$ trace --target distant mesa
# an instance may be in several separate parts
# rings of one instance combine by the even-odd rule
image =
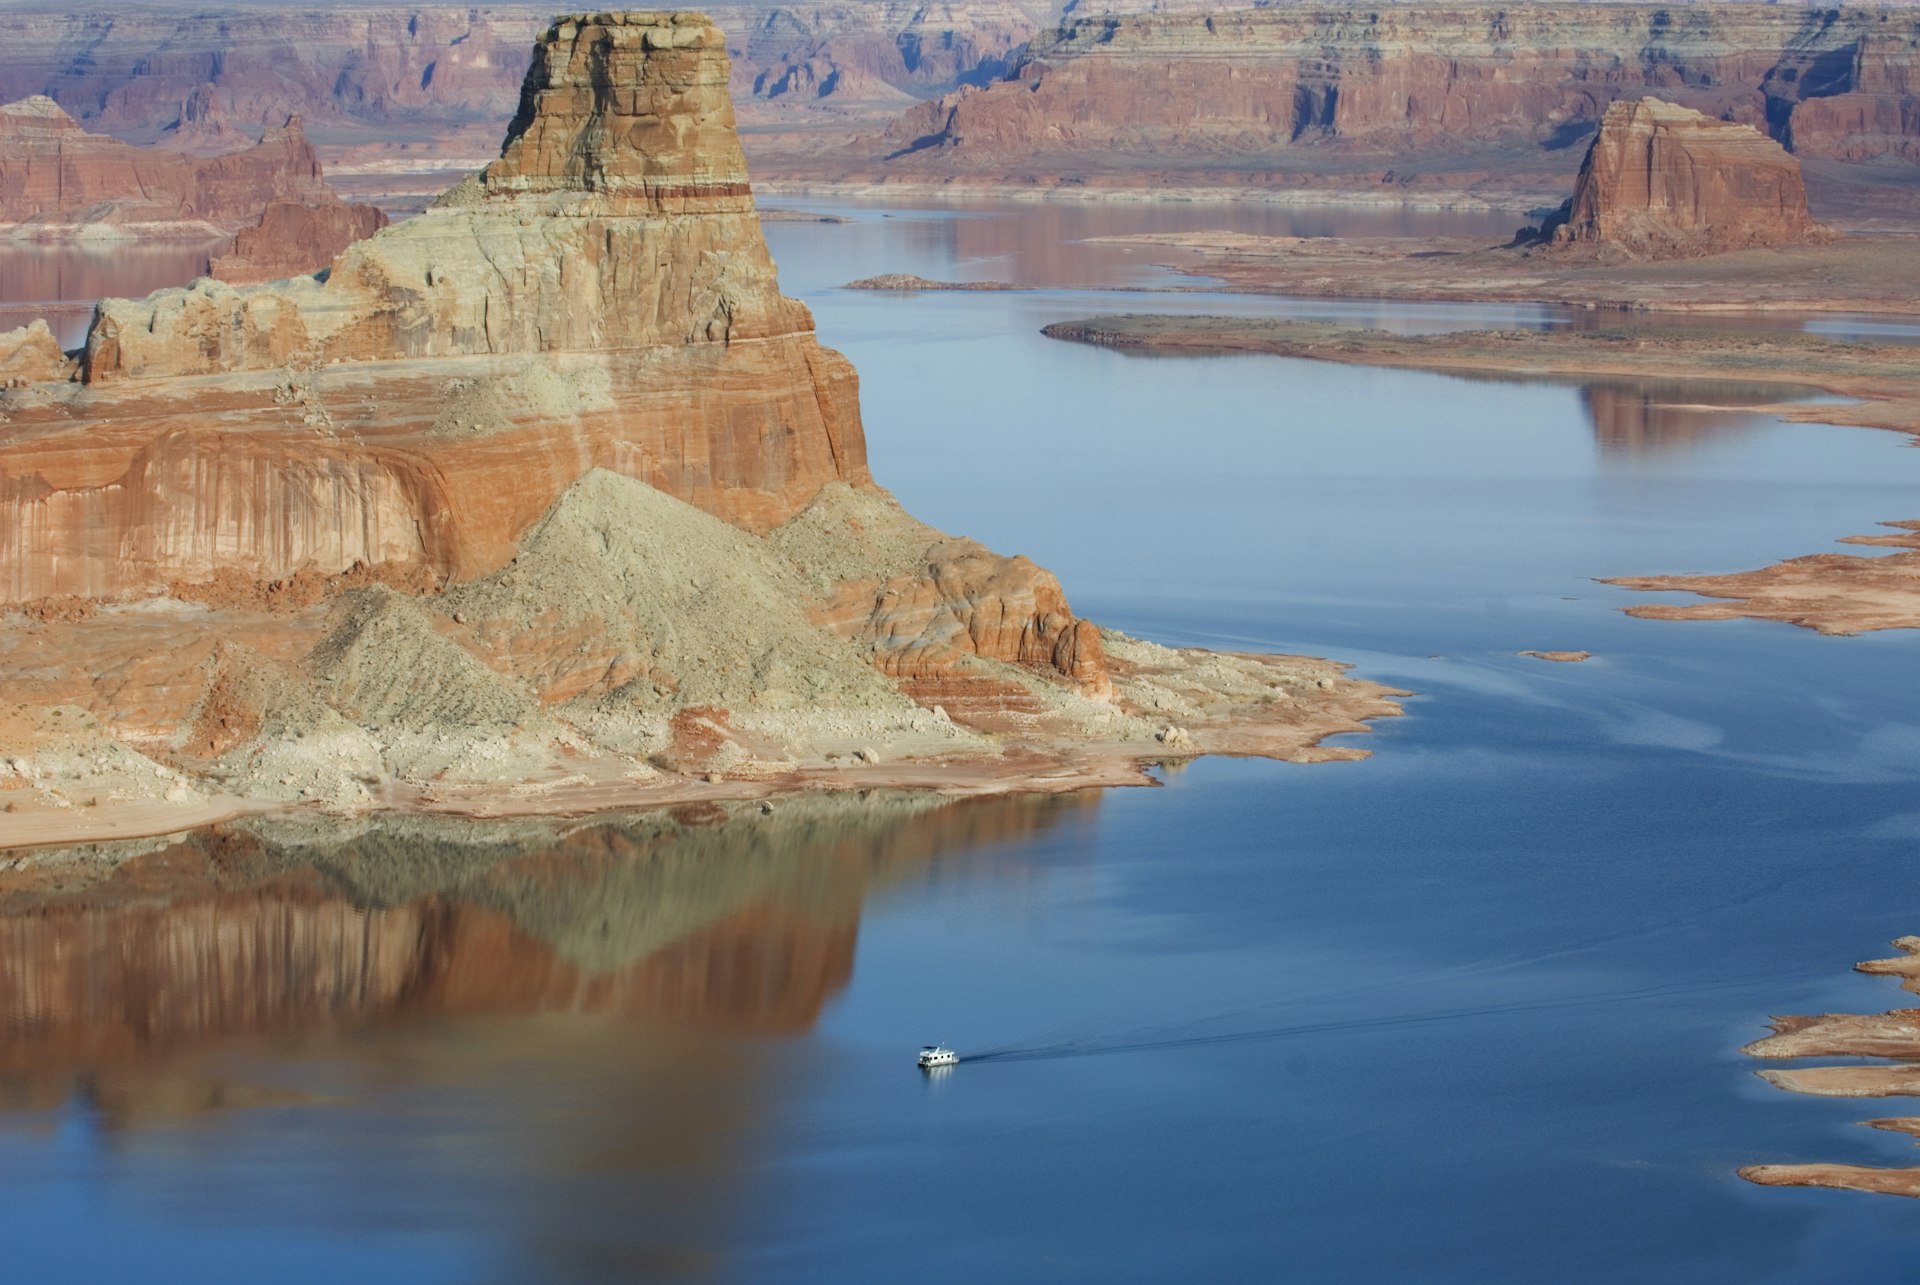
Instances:
[[[1799,162],[1777,142],[1747,125],[1716,119],[1653,97],[1611,104],[1582,165],[1572,197],[1541,228],[1537,238],[1555,245],[1617,250],[1638,258],[1681,258],[1763,247],[1818,243],[1833,239],[1833,232],[1810,215]]]
[[[1912,9],[1835,8],[1815,18],[1783,6],[1718,4],[1688,7],[1684,22],[1656,4],[1460,6],[1409,3],[1369,10],[1292,4],[1258,6],[1136,5],[1134,14],[1075,9],[1055,32],[1034,36],[1020,62],[998,81],[971,84],[909,110],[867,145],[871,172],[887,179],[1149,189],[1166,186],[1364,191],[1385,200],[1457,200],[1464,192],[1496,204],[1560,188],[1574,159],[1613,102],[1658,94],[1719,119],[1748,123],[1805,156],[1831,161],[1884,163],[1871,178],[1821,171],[1822,180],[1888,190],[1920,152],[1920,100],[1914,76],[1917,23]]]
[[[322,216],[359,227],[374,217],[344,203],[325,182],[319,160],[296,116],[244,149],[207,157],[138,147],[107,137],[87,133],[49,97],[35,96],[0,107],[0,229],[17,237],[120,236],[191,236],[234,232],[258,223],[269,205],[286,204],[353,212]],[[303,260],[299,271],[319,268],[347,243],[336,236],[325,245],[308,240],[279,248],[278,256]],[[307,234],[325,231],[322,225],[312,225]]]
[[[386,214],[375,206],[345,202],[330,192],[309,200],[275,200],[264,207],[259,222],[238,232],[231,251],[212,260],[208,274],[223,281],[240,284],[278,280],[315,272],[328,265],[350,245],[368,237],[389,223]]]

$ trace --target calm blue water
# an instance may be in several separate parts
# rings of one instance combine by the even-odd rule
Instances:
[[[192,843],[145,860],[207,871],[204,895],[98,894],[92,910],[0,915],[0,986],[16,1017],[0,1050],[0,1229],[19,1280],[527,1281],[742,1280],[1870,1281],[1910,1271],[1919,1207],[1893,1198],[1748,1187],[1732,1170],[1762,1159],[1909,1163],[1912,1143],[1853,1123],[1898,1105],[1795,1098],[1764,1086],[1737,1050],[1774,1013],[1888,1008],[1901,992],[1847,968],[1920,924],[1920,711],[1909,697],[1913,637],[1824,638],[1777,624],[1639,622],[1597,575],[1752,567],[1915,512],[1920,457],[1894,434],[1669,411],[1670,391],[1499,384],[1257,358],[1146,360],[1041,339],[1040,325],[1116,304],[1081,292],[881,297],[833,288],[872,271],[956,275],[956,232],[863,214],[855,225],[771,225],[786,281],[861,371],[875,473],[923,518],[1054,567],[1082,612],[1163,641],[1329,654],[1419,694],[1366,739],[1371,760],[1311,767],[1206,759],[1145,790],[916,809],[882,798],[852,812],[603,823],[572,834],[366,835],[305,850],[284,834]],[[931,1081],[907,1064],[918,1043],[1040,1045],[1081,1038],[1167,1047],[965,1065]],[[1516,658],[1518,648],[1589,648],[1584,666]],[[1450,324],[1404,306],[1380,312],[1396,325]],[[256,981],[232,960],[263,940]]]

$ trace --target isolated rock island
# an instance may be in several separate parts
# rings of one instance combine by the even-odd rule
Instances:
[[[553,812],[859,783],[987,791],[1141,781],[1142,763],[1215,751],[1307,760],[1361,756],[1319,741],[1391,712],[1391,692],[1312,659],[1174,651],[1078,619],[1051,573],[916,522],[869,476],[854,369],[816,339],[808,309],[780,294],[737,143],[722,34],[698,14],[632,13],[559,18],[539,41],[501,157],[414,218],[352,245],[324,273],[255,287],[213,281],[99,305],[84,348],[49,379],[20,379],[0,396],[0,690],[0,803],[5,841],[154,831],[261,806]],[[29,328],[0,339],[0,365],[45,374],[45,337]]]
[[[1758,247],[1825,243],[1834,234],[1810,215],[1799,162],[1778,143],[1750,126],[1708,117],[1700,112],[1651,97],[1609,105],[1584,160],[1572,196],[1542,230],[1542,238],[1555,245],[1612,248],[1639,258],[1692,257]]]

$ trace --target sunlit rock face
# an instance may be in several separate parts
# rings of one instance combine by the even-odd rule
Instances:
[[[747,529],[765,529],[795,514],[826,481],[868,482],[853,369],[815,340],[809,311],[781,295],[753,208],[727,90],[728,62],[720,32],[698,15],[631,14],[560,20],[540,40],[501,159],[421,216],[348,247],[324,277],[242,289],[217,281],[101,305],[84,354],[84,386],[21,408],[0,447],[0,601],[142,593],[232,569],[260,578],[399,562],[459,580],[502,566],[523,532],[579,475],[596,466],[637,478]],[[469,413],[449,412],[449,389],[469,391]],[[34,431],[36,410],[60,432]]]
[[[31,704],[81,704],[122,738],[200,760],[288,744],[281,713],[310,730],[343,714],[365,733],[345,758],[316,759],[341,807],[365,801],[338,773],[349,758],[363,777],[394,771],[386,706],[356,700],[336,664],[348,652],[425,699],[446,690],[433,665],[458,673],[475,699],[446,706],[407,735],[459,737],[482,727],[594,742],[627,759],[666,733],[626,726],[641,705],[656,724],[684,708],[856,707],[862,718],[929,732],[942,749],[957,733],[908,697],[952,704],[954,674],[1003,703],[1014,688],[990,661],[1105,702],[1114,692],[1101,641],[1043,569],[922,527],[872,484],[851,364],[817,342],[809,310],[780,293],[737,139],[723,36],[701,15],[632,12],[559,18],[538,42],[500,158],[414,218],[349,245],[323,273],[249,287],[216,280],[100,304],[76,373],[34,333],[8,336],[0,365],[22,375],[0,398],[0,605],[20,604],[49,628],[0,638],[0,680]],[[609,710],[572,711],[596,729],[563,731],[538,711],[580,699],[614,701]],[[105,626],[86,614],[98,603],[168,599]],[[808,540],[759,540],[809,513]],[[260,788],[294,790],[301,772],[274,770]]]
[[[1673,257],[1824,240],[1831,234],[1809,214],[1799,163],[1779,144],[1749,126],[1712,119],[1696,111],[1651,98],[1611,105],[1583,165],[1563,223],[1553,234],[1556,242],[1611,247],[1650,257]]]

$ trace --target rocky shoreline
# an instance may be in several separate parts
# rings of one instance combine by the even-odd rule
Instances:
[[[1908,1008],[1873,1015],[1839,1014],[1773,1018],[1774,1034],[1743,1047],[1742,1052],[1763,1059],[1847,1058],[1868,1060],[1862,1064],[1760,1070],[1759,1077],[1776,1088],[1795,1093],[1834,1097],[1884,1097],[1920,1095],[1920,1010]],[[1824,1187],[1920,1198],[1920,1167],[1891,1168],[1851,1164],[1814,1162],[1756,1164],[1739,1169],[1740,1176],[1758,1185]],[[1895,958],[1862,962],[1855,966],[1860,973],[1899,977],[1907,990],[1920,989],[1920,938],[1908,936],[1892,943],[1904,954]],[[1920,1137],[1920,1116],[1866,1120],[1867,1127]]]

